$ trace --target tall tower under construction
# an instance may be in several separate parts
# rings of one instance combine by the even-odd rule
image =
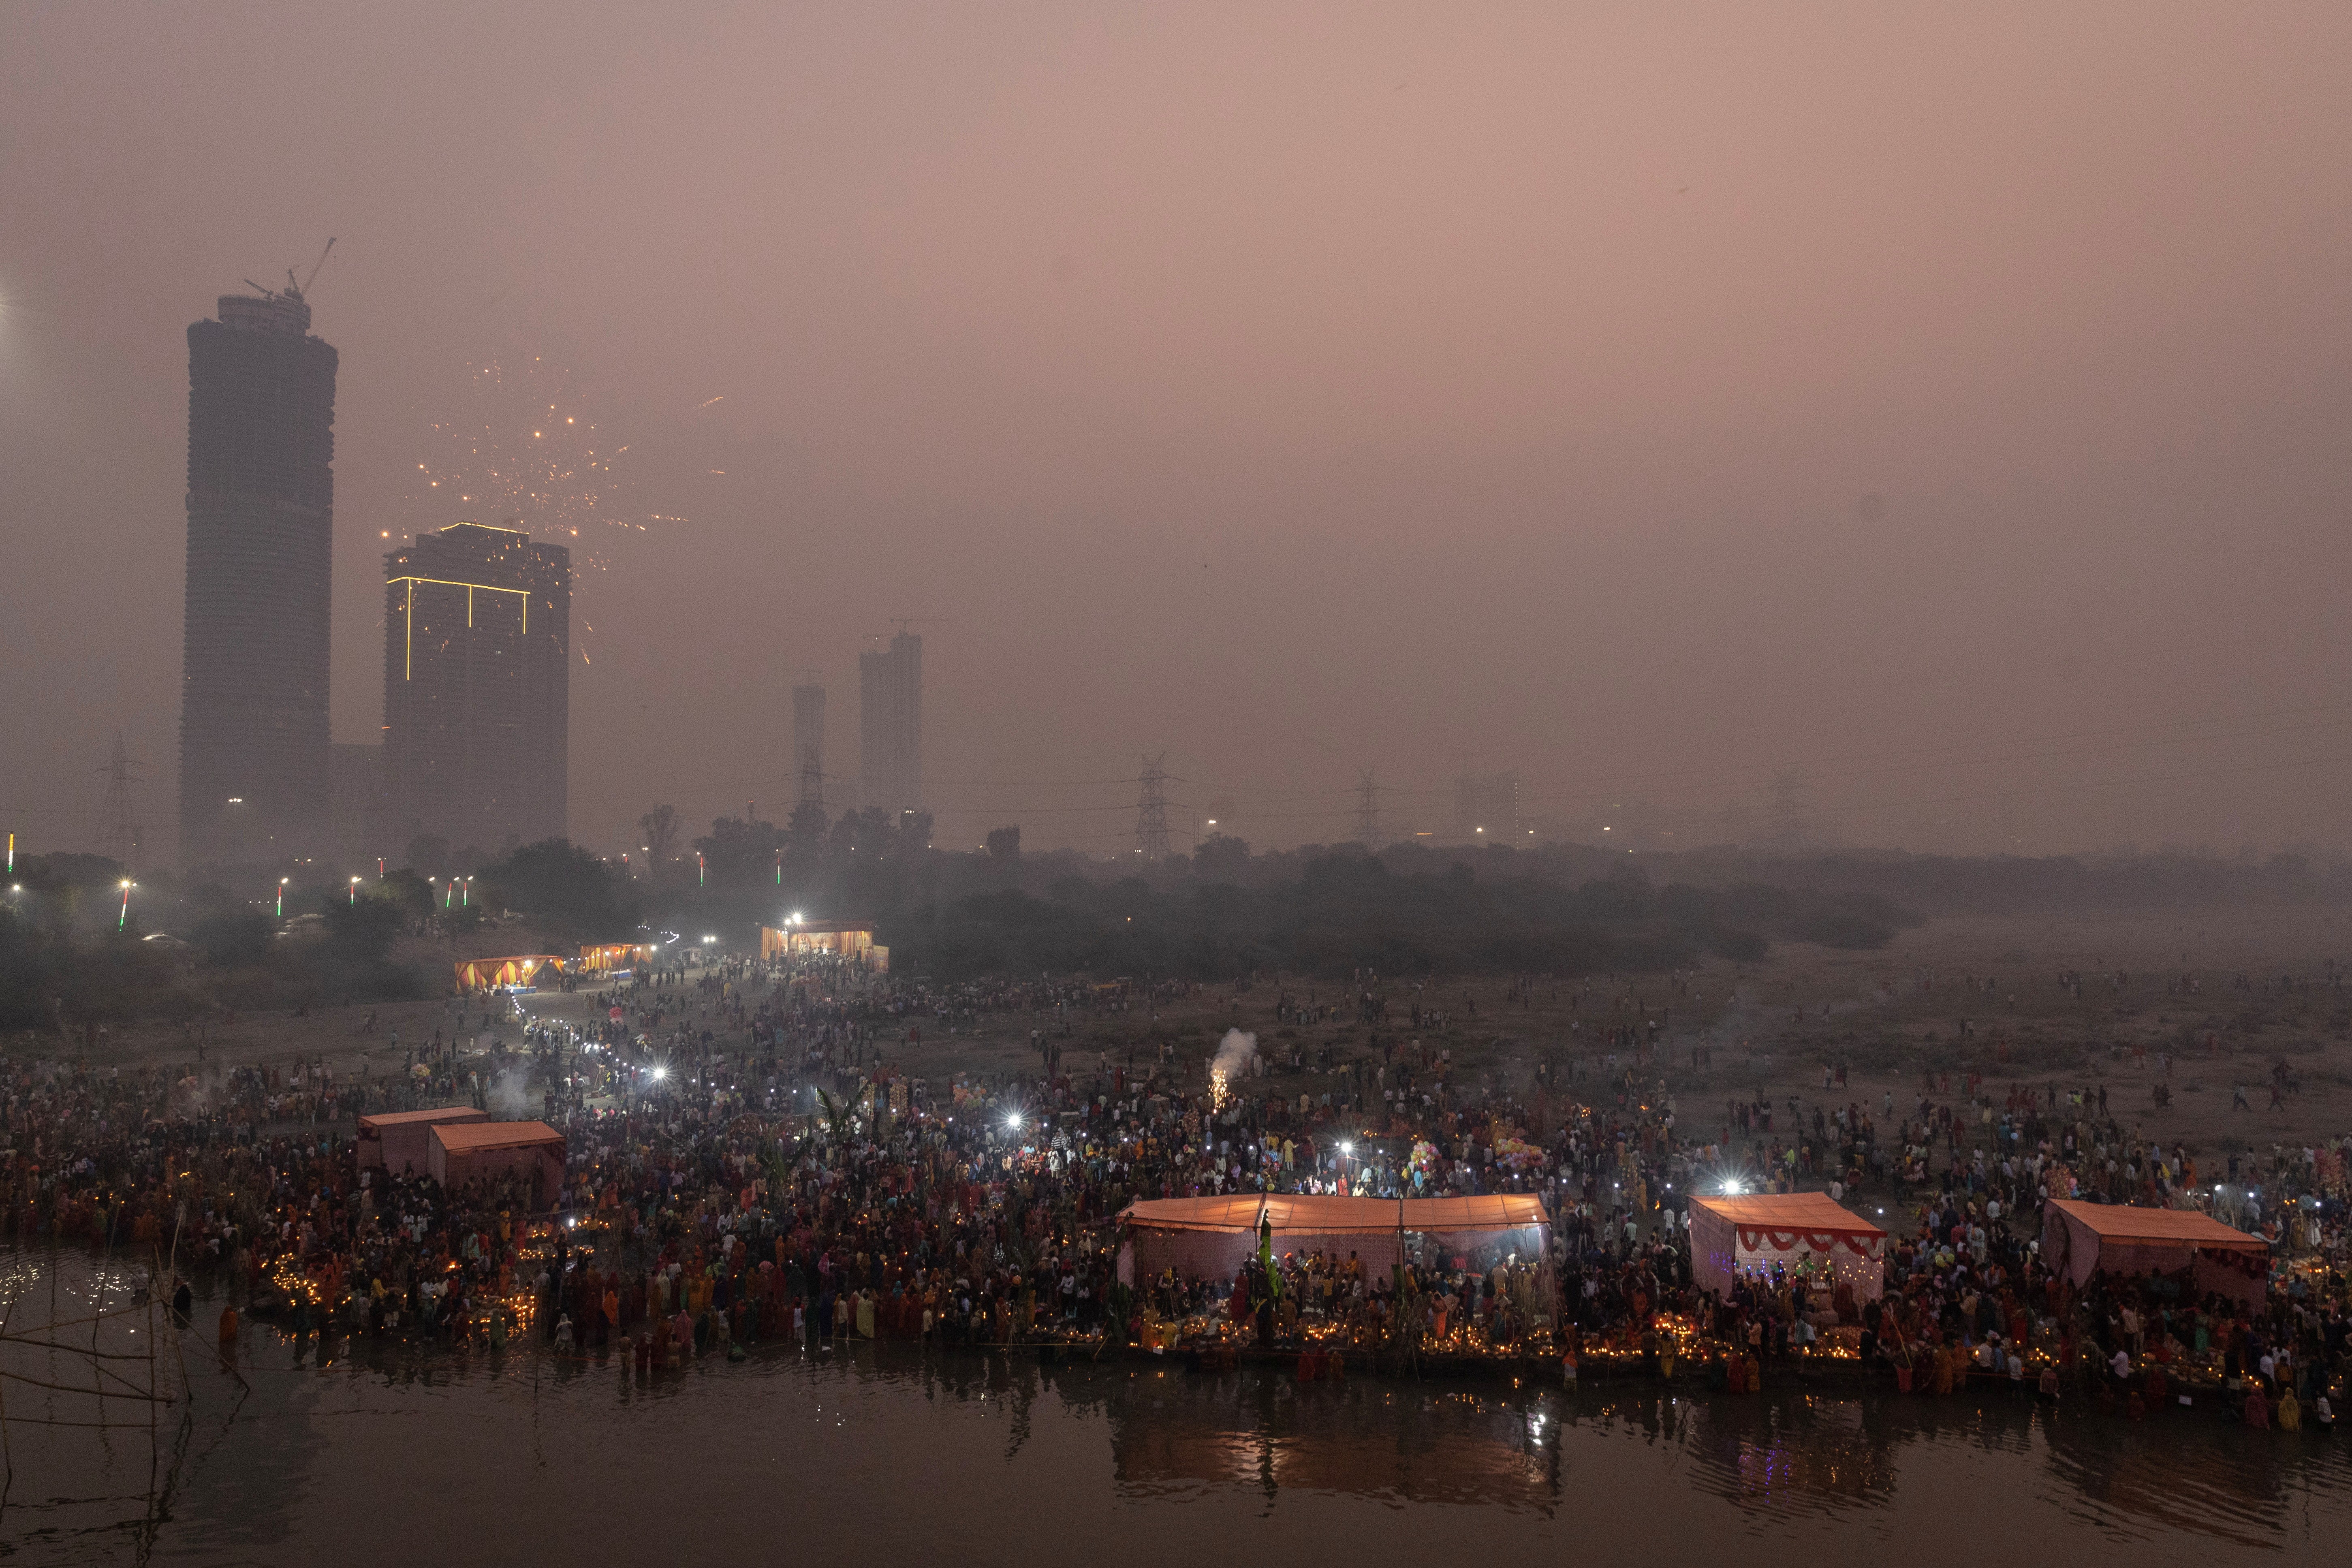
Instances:
[[[920,637],[902,631],[891,637],[886,649],[868,650],[860,654],[860,790],[863,806],[897,813],[922,807],[921,748],[922,685]]]
[[[793,770],[797,781],[798,804],[823,805],[826,693],[824,686],[810,679],[793,686]]]
[[[187,538],[179,783],[180,859],[186,866],[278,858],[306,851],[326,826],[330,795],[329,675],[335,348],[309,332],[311,312],[299,289],[219,298],[217,317],[188,327],[190,374],[186,507]]]
[[[395,845],[425,833],[493,855],[511,842],[531,843],[567,832],[569,553],[563,546],[535,542],[518,530],[467,521],[427,534],[386,556],[383,790]]]

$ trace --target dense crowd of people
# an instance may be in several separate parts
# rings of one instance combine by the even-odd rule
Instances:
[[[1397,1354],[1507,1354],[1583,1365],[1702,1366],[1725,1386],[1753,1387],[1790,1354],[1882,1362],[1929,1390],[1982,1377],[2041,1388],[2056,1368],[2089,1369],[2107,1400],[2145,1405],[2180,1379],[2213,1379],[2286,1418],[2340,1398],[2346,1361],[2345,1142],[2213,1162],[2134,1137],[2095,1089],[1926,1078],[1910,1104],[1845,1095],[1845,1068],[1825,1066],[1822,1102],[1738,1100],[1683,1114],[1638,1034],[1502,1080],[1456,1070],[1447,1044],[1381,1030],[1355,1055],[1229,1036],[1214,1060],[1166,1031],[1129,1030],[1104,1044],[1093,1024],[1177,1001],[1179,991],[1041,982],[937,988],[825,957],[659,969],[584,984],[586,1016],[488,994],[450,999],[448,1023],[404,1049],[394,1072],[338,1079],[322,1061],[100,1071],[55,1059],[9,1060],[0,1089],[0,1225],[16,1239],[144,1249],[180,1272],[222,1271],[235,1299],[282,1313],[292,1331],[412,1336],[493,1347],[526,1330],[576,1353],[625,1353],[646,1366],[768,1341],[927,1337],[942,1342],[1295,1346]],[[1227,1277],[1121,1276],[1119,1213],[1131,1200],[1266,1191],[1389,1196],[1534,1193],[1552,1217],[1544,1243],[1424,1247],[1392,1269],[1324,1248],[1266,1251]],[[2262,1306],[2198,1293],[2187,1279],[2098,1280],[2078,1291],[2039,1258],[2042,1207],[2053,1196],[2202,1208],[2271,1243],[2273,1271]],[[1881,1300],[1831,1279],[1767,1271],[1715,1294],[1695,1283],[1685,1202],[1692,1192],[1789,1190],[1822,1188],[1891,1232]],[[567,1140],[562,1189],[530,1190],[510,1177],[446,1192],[423,1172],[362,1169],[352,1136],[358,1114],[455,1102],[548,1120]],[[1025,1018],[1034,1068],[922,1082],[889,1065],[922,1036]],[[1360,976],[1329,1003],[1278,991],[1276,1021],[1391,1016],[1378,977]]]

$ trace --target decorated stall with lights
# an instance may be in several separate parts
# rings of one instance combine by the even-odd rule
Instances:
[[[488,1112],[467,1104],[421,1110],[365,1114],[358,1119],[357,1154],[361,1168],[383,1168],[394,1174],[421,1174],[428,1169],[430,1129],[436,1125],[488,1121]]]
[[[2270,1271],[2270,1249],[2265,1240],[2237,1230],[2199,1211],[2094,1204],[2052,1199],[2045,1210],[2042,1251],[2045,1264],[2080,1288],[2100,1271],[2127,1278],[2192,1271],[2196,1295],[2218,1294],[2260,1308],[2265,1300]]]
[[[889,949],[875,942],[873,926],[868,922],[809,921],[795,918],[780,926],[762,926],[760,931],[761,958],[770,962],[781,957],[841,957],[876,973],[888,973]]]
[[[1857,1300],[1874,1300],[1883,1293],[1885,1232],[1818,1192],[1781,1194],[1692,1196],[1688,1205],[1694,1283],[1702,1289],[1727,1294],[1742,1276],[1764,1275],[1777,1266],[1786,1274],[1822,1278],[1849,1286]]]
[[[446,1190],[512,1173],[536,1194],[541,1207],[552,1203],[562,1189],[568,1147],[562,1134],[541,1121],[483,1121],[461,1124],[436,1123],[429,1129],[428,1172]]]
[[[530,987],[543,970],[562,973],[565,961],[558,955],[536,954],[458,961],[455,965],[457,986],[465,991],[496,987]]]
[[[637,968],[652,963],[657,950],[650,944],[606,943],[583,945],[579,952],[579,965],[583,971],[603,973]]]
[[[1172,1268],[1180,1278],[1230,1279],[1256,1249],[1261,1220],[1271,1225],[1275,1257],[1319,1251],[1342,1260],[1352,1254],[1369,1276],[1379,1277],[1404,1259],[1412,1244],[1461,1255],[1495,1244],[1509,1244],[1529,1256],[1540,1255],[1549,1239],[1549,1215],[1534,1194],[1496,1194],[1473,1197],[1404,1199],[1308,1194],[1246,1194],[1228,1196],[1137,1201],[1120,1213],[1126,1237],[1120,1258],[1121,1277],[1132,1284]]]

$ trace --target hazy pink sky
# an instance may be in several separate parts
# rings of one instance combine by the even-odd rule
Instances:
[[[1066,6],[13,7],[0,13],[1,813],[37,847],[88,847],[111,732],[148,762],[143,815],[168,825],[178,709],[187,322],[340,239],[312,293],[316,330],[339,348],[335,732],[369,740],[380,718],[382,538],[480,514],[417,480],[461,471],[436,420],[528,421],[526,364],[625,455],[582,532],[572,694],[572,829],[601,847],[656,799],[697,820],[788,794],[791,673],[825,670],[836,768],[855,773],[855,653],[904,616],[926,637],[929,773],[945,844],[1017,821],[1030,842],[1118,847],[1139,752],[1166,748],[1181,803],[1226,796],[1256,843],[1341,837],[1359,768],[1378,767],[1392,826],[1445,827],[1462,760],[1519,772],[1528,815],[1582,836],[1607,820],[1689,844],[1736,834],[1775,773],[1800,769],[1824,836],[1939,850],[2351,842],[2352,626],[2341,612],[2352,554],[2352,8],[2112,5]]]

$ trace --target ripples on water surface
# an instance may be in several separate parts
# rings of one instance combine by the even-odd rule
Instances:
[[[1127,1364],[1055,1366],[884,1346],[814,1358],[781,1349],[638,1381],[613,1362],[561,1363],[536,1351],[463,1356],[338,1343],[330,1358],[249,1325],[237,1360],[246,1385],[220,1368],[203,1331],[185,1338],[194,1405],[169,1411],[151,1446],[142,1405],[106,1401],[115,1430],[26,1425],[28,1417],[89,1420],[96,1401],[23,1381],[88,1384],[89,1363],[62,1352],[6,1346],[9,1479],[0,1551],[21,1563],[314,1563],[724,1562],[844,1554],[914,1562],[1198,1562],[1223,1550],[1390,1561],[1404,1553],[1599,1552],[1618,1563],[1684,1562],[1727,1547],[1759,1561],[1882,1559],[1998,1565],[2020,1555],[2127,1563],[2346,1559],[2349,1437],[2248,1432],[2188,1410],[2134,1426],[2073,1409],[2053,1416],[2029,1403],[1771,1394],[1745,1400],[1695,1398],[1635,1388],[1559,1390],[1361,1379],[1333,1387],[1254,1372],[1205,1377]],[[76,1262],[61,1277],[16,1259],[0,1265],[11,1331],[87,1316],[100,1282]],[[105,1323],[105,1347],[143,1357],[141,1315]]]

